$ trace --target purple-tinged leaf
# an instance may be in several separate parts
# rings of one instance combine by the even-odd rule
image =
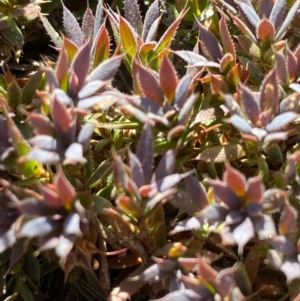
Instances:
[[[56,183],[58,195],[62,199],[63,205],[64,205],[66,209],[70,210],[72,207],[75,200],[76,193],[73,187],[66,177],[62,170],[59,170],[56,175],[54,181]]]
[[[139,6],[137,0],[124,0],[124,9],[125,19],[128,20],[131,25],[140,36],[142,33],[143,25],[142,18],[140,12]]]
[[[88,82],[88,83],[84,85],[78,93],[78,98],[80,99],[89,97],[96,93],[96,92],[102,88],[106,85],[106,81],[96,80],[94,81]]]
[[[148,195],[149,198],[151,198],[155,196],[156,194],[161,193],[167,190],[172,188],[176,185],[182,180],[186,177],[192,173],[190,172],[183,174],[179,174],[177,173],[166,176],[163,178],[157,180],[150,185],[151,187],[151,189]]]
[[[269,239],[277,235],[277,232],[274,223],[273,219],[271,216],[263,214],[264,215],[261,215],[252,219],[255,230],[255,231],[258,235],[259,239],[262,240]]]
[[[64,164],[72,164],[76,165],[77,163],[84,164],[85,164],[87,160],[86,159],[83,155],[83,147],[81,144],[77,143],[72,143],[67,149],[65,152],[65,157]]]
[[[255,36],[245,23],[239,19],[239,18],[235,16],[231,16],[238,28],[243,32],[245,36],[249,38],[252,42],[257,43],[257,40]]]
[[[48,151],[57,151],[59,147],[58,145],[58,141],[52,137],[47,135],[37,135],[39,136],[34,136],[34,137],[28,140],[28,141],[30,144],[38,147]]]
[[[45,202],[38,200],[34,198],[27,198],[21,201],[18,205],[17,203],[17,208],[22,211],[22,213],[29,215],[49,215],[49,208],[46,204]],[[14,212],[8,212],[7,216],[10,218],[14,218]],[[1,224],[5,221],[1,216]]]
[[[153,209],[157,204],[165,202],[171,198],[171,196],[175,194],[176,193],[176,189],[172,188],[168,189],[163,191],[163,192],[155,194],[153,194],[154,196],[147,202],[146,207],[146,213],[153,211]],[[147,195],[150,196],[151,194],[151,193]],[[141,191],[141,196],[143,192]],[[139,189],[141,190],[143,189]]]
[[[247,204],[245,210],[248,216],[250,217],[254,217],[258,216],[261,212],[263,208],[263,204],[261,203],[255,202],[251,202]]]
[[[161,106],[153,100],[149,98],[135,95],[136,96],[132,96],[125,98],[129,101],[128,102],[132,104],[140,109],[143,109],[146,113],[150,112],[154,114],[161,115],[163,115],[163,110]]]
[[[298,65],[296,56],[293,54],[291,50],[287,47],[286,51],[287,53],[287,61],[286,66],[287,64],[287,69],[290,81],[292,81],[296,80],[298,69]]]
[[[287,259],[282,265],[280,269],[285,275],[287,279],[287,283],[290,283],[292,280],[300,278],[300,266],[299,262],[294,259]]]
[[[189,176],[184,180],[185,182],[186,187],[194,202],[199,208],[199,209],[203,209],[207,207],[208,205],[208,200],[206,192],[201,182],[200,182],[193,176]]]
[[[230,144],[226,145],[220,145],[211,147],[206,149],[202,152],[196,157],[195,156],[194,160],[201,160],[205,162],[212,162],[217,163],[229,161],[233,161],[246,155],[245,154],[245,153],[242,146],[241,145],[233,144]]]
[[[230,118],[224,120],[227,122],[231,124],[239,130],[244,134],[250,134],[252,130],[252,128],[250,124],[242,117],[236,114],[235,114],[230,117]]]
[[[51,217],[47,216],[42,216],[40,217],[34,218],[26,222],[17,233],[18,238],[19,237],[30,237],[43,236],[48,234],[54,231],[60,226],[60,222],[53,220]]]
[[[260,111],[266,111],[271,108],[272,110],[277,106],[278,102],[278,87],[275,70],[273,68],[265,77],[261,86],[260,95]]]
[[[300,93],[300,84],[298,83],[291,83],[290,85],[289,83],[289,88],[290,88],[295,91],[295,92]]]
[[[152,24],[145,39],[145,44],[144,42],[143,46],[147,44],[146,43],[153,49],[157,46],[157,42],[154,42],[155,39],[157,34],[159,23],[160,25],[161,17],[158,17]]]
[[[132,178],[134,182],[137,186],[139,188],[145,184],[143,169],[142,165],[137,156],[130,151],[129,152],[129,159],[132,176]]]
[[[296,0],[290,9],[289,9],[287,14],[281,26],[277,32],[275,36],[275,41],[279,41],[281,38],[285,33],[296,14],[300,4],[300,0]]]
[[[63,87],[64,90],[67,90],[68,80],[69,59],[68,53],[66,49],[65,50],[64,47],[60,49],[59,57],[58,57],[56,65],[56,71],[55,69],[57,79],[58,79],[60,86]],[[66,40],[63,41],[66,42]]]
[[[159,80],[161,88],[164,94],[168,100],[170,102],[174,96],[176,87],[177,86],[178,78],[174,67],[171,62],[167,57],[165,54],[162,59],[160,68],[159,73]]]
[[[262,141],[268,133],[265,129],[255,127],[251,130],[251,134],[255,136],[260,141]]]
[[[60,158],[58,154],[57,153],[44,150],[40,149],[31,149],[26,157],[29,160],[36,160],[40,162],[42,164],[53,164],[60,161]]]
[[[80,89],[83,85],[86,80],[86,78],[88,74],[90,66],[91,54],[91,49],[90,45],[87,41],[79,50],[76,55],[74,59],[71,67],[73,72],[74,72],[78,80],[76,90]]]
[[[75,17],[63,3],[63,19],[64,29],[67,37],[72,41],[79,47],[82,45],[83,41],[83,35],[79,25]]]
[[[194,93],[187,98],[187,99],[185,103],[179,112],[178,119],[178,124],[181,125],[186,126],[188,122],[192,112],[194,105],[197,100],[199,96],[198,94]]]
[[[232,289],[235,285],[235,272],[236,272],[234,267],[230,267],[222,270],[218,273],[215,282],[215,284],[217,292],[221,297],[225,299],[228,296]]]
[[[86,81],[87,82],[89,82],[97,80],[103,81],[107,81],[113,78],[118,70],[121,64],[123,57],[123,55],[119,55],[108,59],[104,61],[99,65],[87,76]]]
[[[233,190],[224,183],[218,180],[214,180],[210,179],[209,182],[213,189],[214,193],[215,196],[228,207],[231,209],[237,209],[241,208],[242,204],[241,200]]]
[[[87,7],[84,14],[82,22],[82,33],[85,40],[90,42],[92,39],[94,33],[94,29],[95,21],[94,16],[90,7]]]
[[[240,89],[239,93],[240,91],[242,102],[243,107],[245,111],[245,112],[249,118],[253,125],[256,125],[257,119],[258,121],[260,110],[259,112],[258,102],[252,91],[248,88],[242,84],[241,83],[239,87]]]
[[[223,180],[238,196],[242,196],[245,194],[246,186],[246,180],[244,175],[237,170],[232,167],[228,164],[226,164],[226,169],[223,176]]]
[[[96,41],[96,38],[98,34],[98,32],[102,24],[103,20],[103,0],[98,0],[98,2],[96,10],[94,24],[93,37],[93,41]]]
[[[65,219],[63,226],[63,228],[64,234],[69,235],[75,234],[77,236],[81,236],[82,234],[80,228],[80,217],[78,213],[74,212],[70,212]]]
[[[252,222],[248,216],[242,223],[235,227],[232,233],[239,248],[239,254],[242,255],[244,247],[248,241],[249,242],[255,235],[254,228]]]
[[[264,19],[260,21],[258,25],[256,34],[257,38],[263,42],[268,42],[273,41],[275,34],[275,29],[273,24],[267,19]]]
[[[154,145],[152,133],[152,129],[149,123],[147,122],[144,126],[142,133],[139,140],[136,153],[137,157],[141,163],[142,165],[144,175],[145,183],[145,184],[149,184],[151,180],[151,175],[153,159]]]
[[[71,105],[72,104],[72,100],[71,99],[66,92],[61,89],[57,89],[58,88],[54,89],[54,90],[52,94],[52,99],[56,98],[59,102],[67,106]]]
[[[57,193],[52,190],[46,186],[44,185],[43,184],[40,188],[41,191],[44,199],[43,201],[51,208],[61,208],[63,204]]]
[[[159,17],[159,9],[158,0],[155,0],[151,5],[147,11],[146,14],[144,22],[142,34],[141,36],[143,41],[146,42],[147,37],[149,33],[151,27],[156,21]]]
[[[287,86],[289,82],[289,80],[287,68],[286,61],[284,57],[281,53],[275,53],[276,63],[276,74],[278,78],[282,84]]]
[[[288,136],[288,132],[274,132],[276,133],[271,133],[267,135],[264,139],[264,141],[265,145],[270,142],[285,140],[287,140]]]
[[[233,210],[228,213],[226,217],[225,222],[227,226],[235,225],[243,221],[245,216],[244,215],[240,210]]]
[[[161,105],[163,103],[164,99],[163,92],[160,86],[158,79],[150,68],[146,68],[140,64],[136,64],[138,75],[138,84],[143,94],[156,102]]]
[[[119,100],[119,98],[115,95],[108,92],[109,93],[101,93],[101,94],[82,99],[77,103],[77,108],[84,109],[91,109],[89,108],[95,107],[100,110],[107,110]]]
[[[50,67],[46,67],[48,68],[45,68],[45,72],[47,79],[47,81],[50,87],[50,91],[51,91],[56,88],[60,88],[60,84],[53,69],[50,68]]]
[[[215,62],[219,62],[221,59],[223,55],[223,54],[221,51],[219,43],[215,36],[207,29],[202,25],[199,22],[199,26],[201,35],[201,40],[209,54]]]
[[[277,250],[269,250],[267,256],[268,263],[277,269],[281,269],[280,268],[282,264],[282,257]]]
[[[193,218],[189,218],[182,221],[178,222],[174,229],[170,232],[170,236],[171,235],[181,232],[195,230],[200,228],[201,227],[201,223],[199,219],[195,217],[191,217]]]
[[[13,225],[5,231],[2,231],[5,229],[2,229],[0,237],[0,253],[4,252],[4,251],[13,246],[16,242],[15,231]]]
[[[184,301],[196,301],[201,299],[203,297],[199,295],[191,289],[183,289],[185,290],[175,291],[168,294],[164,297],[157,299],[153,299],[152,301],[173,301],[177,300]],[[206,299],[204,300],[211,301],[213,300]]]
[[[241,10],[243,14],[246,18],[246,20],[250,22],[250,23],[253,27],[255,29],[257,28],[260,21],[260,20],[253,7],[251,6],[253,5],[248,5],[244,3],[240,2],[237,3]]]
[[[155,170],[155,179],[156,181],[161,179],[171,174],[172,174],[173,170],[174,170],[176,154],[177,153],[176,150],[175,150],[171,149],[173,150],[168,150],[161,159],[156,169]]]
[[[59,236],[58,243],[55,249],[56,256],[57,255],[60,259],[60,264],[63,268],[67,257],[71,251],[73,247],[77,237],[76,235],[72,234],[66,235],[68,234],[63,234]]]
[[[270,15],[274,4],[273,0],[261,0],[259,4],[259,16],[261,19],[265,18],[269,18]]]
[[[174,51],[174,53],[184,60],[189,64],[192,65],[194,65],[199,62],[207,63],[208,61],[205,57],[196,53],[191,51],[180,50],[178,51]],[[220,65],[216,64],[217,67]]]
[[[33,112],[29,112],[28,115],[29,120],[33,126],[36,133],[40,135],[47,135],[52,136],[53,134],[53,128],[49,119],[49,118],[44,115]]]
[[[81,129],[78,135],[77,142],[81,144],[82,144],[83,148],[84,151],[88,149],[90,145],[89,145],[91,137],[92,137],[94,130],[95,126],[96,125],[90,122],[86,122],[82,128]]]
[[[285,11],[286,1],[284,0],[276,0],[272,9],[269,19],[274,25],[275,29],[277,30],[282,21]]]
[[[174,97],[172,101],[172,105],[176,108],[178,109],[182,109],[187,100],[187,99],[189,92],[189,87],[191,83],[192,79],[192,76],[188,74],[189,75],[186,75],[181,79],[176,88]]]
[[[284,236],[277,236],[270,239],[270,243],[273,247],[275,249],[280,252],[285,256],[291,256],[295,253],[296,249],[295,244],[293,243]]]
[[[263,187],[262,180],[261,176],[255,176],[257,177],[250,178],[247,182],[246,192],[245,197],[247,202],[258,202],[262,201],[263,196],[263,192],[264,188]]]
[[[55,93],[52,107],[52,115],[56,126],[59,131],[65,132],[69,129],[71,121],[72,121],[72,117],[70,113],[67,109],[65,105],[57,98]]]
[[[281,217],[279,224],[279,233],[284,236],[294,234],[298,231],[298,214],[295,208],[288,204],[286,204],[282,212]]]
[[[222,15],[219,23],[220,33],[222,41],[223,47],[226,53],[230,53],[232,56],[234,61],[236,60],[236,56],[235,47],[226,23],[225,17],[226,16]]]
[[[269,132],[274,132],[278,131],[283,128],[284,128],[290,123],[295,120],[298,116],[298,114],[294,112],[285,112],[273,118],[273,120],[266,126],[266,130]]]

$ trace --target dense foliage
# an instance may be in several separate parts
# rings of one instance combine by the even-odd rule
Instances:
[[[0,111],[0,300],[106,300],[113,301],[134,300],[232,301],[245,300],[300,300],[300,175],[300,50],[298,35],[300,0],[217,0],[139,1],[135,0],[91,2],[91,8],[84,3],[72,13],[67,1],[46,3],[40,0],[0,0]],[[40,53],[37,61],[27,58],[32,40],[32,26],[40,29],[46,40],[48,54]],[[58,14],[59,22],[53,21],[53,14]]]

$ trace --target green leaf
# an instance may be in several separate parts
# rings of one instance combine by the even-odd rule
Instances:
[[[43,72],[40,70],[39,69],[36,73],[29,77],[29,79],[24,86],[22,90],[22,92],[21,103],[26,104],[30,104],[33,99],[34,96],[36,91],[40,85],[41,84]]]

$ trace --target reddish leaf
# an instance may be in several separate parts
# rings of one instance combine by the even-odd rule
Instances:
[[[169,103],[172,99],[174,95],[178,80],[175,69],[171,62],[167,57],[168,56],[164,56],[161,63],[159,74],[160,85],[163,92],[166,97],[169,101]]]
[[[44,198],[44,202],[51,208],[61,208],[62,206],[62,202],[57,193],[52,190],[46,186],[44,185],[43,184],[40,188],[41,191]]]
[[[232,39],[229,32],[228,27],[226,23],[225,17],[223,14],[222,16],[219,23],[220,33],[222,41],[223,47],[226,53],[230,53],[232,55],[233,59],[234,62],[236,59],[235,47]]]
[[[44,115],[33,112],[29,112],[28,115],[29,120],[32,124],[37,134],[42,135],[47,135],[52,136],[53,134],[53,128],[51,125],[51,123],[48,117],[44,116]]]
[[[232,167],[228,164],[227,163],[226,168],[223,177],[224,182],[239,196],[243,196],[245,194],[246,182],[245,176],[237,170]]]
[[[163,93],[160,87],[158,80],[155,75],[154,75],[152,70],[145,67],[138,63],[136,64],[138,75],[138,83],[140,88],[145,96],[150,98],[157,102],[158,104],[162,104],[164,100],[163,95]]]
[[[246,198],[247,202],[258,202],[262,201],[263,193],[264,188],[263,188],[261,176],[257,176],[257,177],[250,178],[247,182],[246,193]]]
[[[297,210],[296,212],[295,208],[288,204],[286,204],[281,215],[281,219],[279,225],[279,233],[282,235],[294,234],[297,232],[298,224],[298,220],[297,222],[298,217]]]
[[[56,184],[58,194],[62,201],[66,209],[70,210],[74,204],[76,193],[73,187],[68,180],[62,170],[59,170],[56,175],[54,180]]]
[[[69,129],[71,121],[72,121],[72,117],[65,105],[59,101],[57,97],[54,94],[54,98],[52,108],[52,114],[54,121],[55,124],[59,131],[65,132]]]
[[[275,33],[275,29],[273,24],[268,20],[266,19],[264,19],[260,21],[260,22],[257,29],[257,38],[262,41],[265,42],[273,41],[273,40]]]

